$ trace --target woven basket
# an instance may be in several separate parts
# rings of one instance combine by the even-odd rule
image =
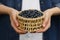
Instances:
[[[44,17],[44,16],[39,17],[35,18],[26,18],[18,15],[22,12],[21,10],[19,14],[17,14],[17,19],[19,23],[19,25],[18,29],[28,30],[26,31],[31,32],[33,32],[37,30],[42,28],[43,26],[42,25]]]

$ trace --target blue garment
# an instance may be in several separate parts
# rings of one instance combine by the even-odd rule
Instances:
[[[60,40],[60,30],[59,32],[60,28],[60,16],[59,15],[57,16],[52,16],[51,21],[51,26],[45,33],[44,31],[43,38],[45,40]],[[52,8],[58,6],[56,7],[60,7],[60,0],[41,0],[41,7],[42,11],[43,11],[47,9]]]
[[[0,15],[0,40],[19,40],[19,36],[18,35],[13,29],[11,26],[10,22],[9,17],[8,15]],[[45,33],[44,31],[43,39],[46,40],[60,40],[60,34],[59,29],[60,31],[60,24],[59,26],[60,22],[60,17],[58,16],[53,16],[51,19],[51,25],[50,29],[48,29]],[[60,5],[59,2],[60,4],[60,0],[40,0],[41,10],[44,11],[48,9],[53,7],[58,6]],[[18,10],[21,10],[22,2],[22,0],[0,0],[0,4],[1,3],[7,6],[14,8]]]
[[[7,15],[0,15],[0,40],[19,40],[19,36],[11,26],[9,16]],[[18,10],[21,10],[21,2],[23,1],[19,0],[0,0],[0,4],[1,3],[7,6],[14,8]],[[19,4],[19,5],[18,6],[18,4]]]
[[[59,19],[60,16],[53,16],[51,19],[51,25],[50,30],[49,28],[46,32],[45,31],[43,36],[44,40],[60,40],[60,34],[59,29],[60,31],[60,24],[59,26],[60,22],[60,17]]]

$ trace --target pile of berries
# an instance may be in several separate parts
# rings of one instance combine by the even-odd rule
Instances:
[[[43,15],[40,11],[34,10],[25,10],[23,11],[18,15],[26,18],[34,18],[41,17]]]

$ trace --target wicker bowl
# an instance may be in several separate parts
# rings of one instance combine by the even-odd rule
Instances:
[[[44,16],[43,15],[39,17],[35,18],[28,18],[20,16],[19,15],[19,14],[25,11],[20,11],[20,13],[18,14],[17,15],[17,19],[19,23],[19,25],[18,29],[28,30],[26,31],[31,32],[33,32],[37,30],[42,28],[43,26],[42,25],[44,18]],[[42,13],[42,12],[41,11],[41,13]]]

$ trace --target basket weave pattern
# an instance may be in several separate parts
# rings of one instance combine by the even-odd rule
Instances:
[[[19,27],[17,28],[21,29],[26,30],[29,32],[33,32],[43,27],[42,25],[43,21],[43,16],[36,18],[25,18],[18,15],[17,14],[17,18],[19,23]]]

